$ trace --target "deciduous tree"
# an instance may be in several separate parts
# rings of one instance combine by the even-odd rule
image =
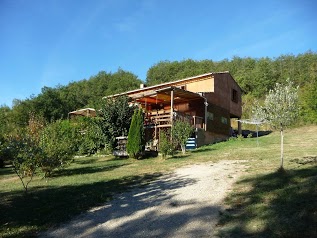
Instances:
[[[254,111],[256,115],[257,119],[262,119],[266,121],[272,125],[274,129],[280,128],[281,138],[281,159],[280,168],[283,169],[284,138],[283,131],[284,127],[289,126],[293,124],[297,118],[299,113],[298,92],[298,87],[295,87],[292,81],[288,80],[286,85],[281,84],[277,83],[274,89],[269,91],[269,92],[266,96],[263,106],[257,106]]]
[[[182,153],[185,154],[186,152],[186,143],[188,139],[192,133],[194,129],[189,122],[180,120],[176,120],[173,124],[172,129],[172,138],[175,143],[178,147],[179,144],[181,147]]]

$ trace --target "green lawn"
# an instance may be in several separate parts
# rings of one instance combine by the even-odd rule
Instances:
[[[112,157],[88,157],[76,158],[72,164],[64,170],[55,172],[50,179],[42,179],[39,175],[31,182],[29,193],[25,195],[19,180],[12,172],[11,168],[0,169],[0,237],[30,237],[35,236],[37,232],[66,221],[72,217],[90,208],[110,200],[114,193],[121,192],[135,184],[142,185],[168,171],[186,164],[227,159],[246,160],[247,167],[244,174],[236,184],[233,191],[226,199],[226,208],[221,212],[220,221],[217,227],[219,237],[317,237],[317,126],[309,126],[285,131],[285,173],[276,173],[279,166],[279,133],[273,133],[259,138],[258,146],[255,138],[229,141],[199,148],[185,156],[178,156],[164,160],[159,157],[142,160],[124,159],[116,159]]]

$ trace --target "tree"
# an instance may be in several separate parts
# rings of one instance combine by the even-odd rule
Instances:
[[[159,138],[160,138],[159,145],[159,151],[161,152],[163,160],[164,159],[166,158],[168,154],[173,154],[174,147],[172,143],[171,144],[170,135],[167,131],[161,130],[160,129]]]
[[[103,149],[106,143],[105,135],[103,134],[102,127],[101,123],[102,123],[101,118],[97,117],[79,117],[74,120],[71,120],[74,122],[73,125],[77,125],[79,128],[81,132],[81,136],[80,136],[78,149],[80,154],[88,154],[90,155],[95,153],[99,150]]]
[[[301,102],[301,118],[303,118],[306,122],[317,123],[317,75],[316,78],[315,82],[310,83],[303,87],[300,94]]]
[[[127,151],[130,157],[137,159],[141,156],[144,146],[144,125],[143,112],[141,108],[139,109],[134,111],[134,112],[129,130],[127,146]]]
[[[44,177],[50,176],[53,170],[57,168],[60,168],[70,163],[70,162],[74,155],[77,150],[78,139],[80,136],[79,132],[76,127],[72,126],[71,122],[67,120],[58,120],[48,125],[43,129],[41,133],[40,146],[43,152],[43,155],[39,161],[39,164],[43,172],[45,173]]]
[[[38,167],[40,158],[43,156],[42,150],[35,139],[27,133],[23,132],[18,135],[13,136],[9,136],[7,146],[8,152],[6,153],[9,158],[8,158],[11,162],[14,172],[16,173],[20,180],[26,193],[28,192],[28,185],[32,180],[34,176],[35,172]]]
[[[283,131],[284,127],[289,126],[293,124],[297,118],[299,113],[298,92],[298,87],[294,86],[292,81],[288,80],[286,85],[281,84],[277,83],[274,89],[269,91],[269,92],[266,96],[263,106],[257,106],[254,111],[256,115],[257,119],[261,119],[266,121],[272,125],[274,129],[280,128],[281,138],[281,159],[280,168],[283,169],[284,138]]]
[[[98,116],[102,117],[101,121],[102,129],[106,141],[111,148],[115,148],[116,144],[115,138],[121,136],[127,136],[130,126],[131,120],[135,107],[129,105],[127,96],[122,96],[114,99],[112,98],[106,98],[102,100],[101,104],[102,104],[101,108],[98,112],[97,110]]]
[[[29,117],[28,126],[22,130],[17,131],[17,133],[8,135],[6,140],[1,140],[4,141],[5,149],[2,148],[2,155],[11,162],[13,170],[19,178],[26,193],[28,190],[28,185],[32,180],[41,160],[44,156],[43,151],[39,144],[40,138],[40,134],[43,129],[44,125],[44,120],[41,116],[36,116],[32,113],[29,113]]]
[[[181,147],[182,153],[185,154],[186,152],[186,143],[187,141],[194,129],[191,125],[191,124],[185,121],[180,120],[176,120],[173,125],[172,130],[172,138],[175,143],[178,147],[179,144]]]

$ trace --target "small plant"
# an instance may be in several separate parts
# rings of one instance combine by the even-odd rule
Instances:
[[[242,141],[244,138],[244,136],[240,134],[239,134],[236,139],[238,140],[236,141]]]
[[[252,132],[251,134],[250,132],[247,136],[247,138],[252,138],[253,136]]]
[[[161,132],[160,130],[160,136],[159,149],[162,155],[162,158],[165,159],[166,159],[167,155],[170,154],[172,155],[174,152],[174,147],[172,142],[171,144],[170,135],[168,133],[162,130]]]

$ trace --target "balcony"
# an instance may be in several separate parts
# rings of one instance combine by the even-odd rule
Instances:
[[[190,124],[195,128],[203,128],[204,119],[201,117],[188,115],[188,114],[176,111],[173,112],[172,117],[171,115],[171,111],[169,110],[155,110],[157,111],[153,111],[145,113],[144,124],[146,128],[151,128],[158,127],[156,128],[165,127],[171,127],[172,125],[172,121],[179,120],[186,121]]]

